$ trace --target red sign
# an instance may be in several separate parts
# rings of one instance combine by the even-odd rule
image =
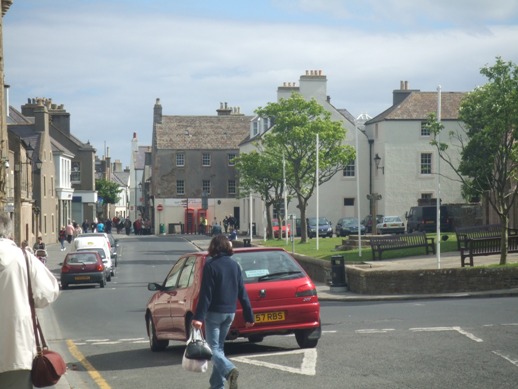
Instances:
[[[163,205],[162,204],[158,204],[157,207],[157,211],[163,211]]]

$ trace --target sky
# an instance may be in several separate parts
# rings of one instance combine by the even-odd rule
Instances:
[[[518,64],[518,2],[514,0],[148,0],[15,0],[3,20],[4,65],[5,81],[10,87],[10,105],[18,109],[30,98],[45,97],[64,106],[71,116],[71,131],[79,140],[93,144],[100,158],[106,154],[128,166],[131,158],[131,140],[135,131],[140,146],[151,145],[153,109],[156,99],[160,98],[164,115],[215,115],[222,101],[248,115],[253,115],[256,109],[276,100],[277,88],[285,82],[297,82],[306,70],[321,70],[327,77],[327,92],[335,108],[346,109],[356,117],[363,113],[375,116],[391,106],[393,89],[399,89],[400,81],[407,80],[410,88],[435,92],[440,84],[442,91],[468,92],[488,81],[479,70],[495,63],[497,57]]]

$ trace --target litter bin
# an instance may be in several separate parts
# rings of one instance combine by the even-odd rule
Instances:
[[[163,223],[161,223],[159,227],[159,233],[162,235],[166,234],[165,233],[165,224]]]
[[[249,238],[244,238],[243,241],[243,246],[246,247],[251,247],[251,239]]]
[[[331,286],[333,289],[338,288],[345,290],[346,288],[345,275],[344,256],[331,256],[331,272],[332,284]]]

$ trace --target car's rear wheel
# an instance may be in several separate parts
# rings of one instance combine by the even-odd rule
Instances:
[[[258,335],[253,335],[249,337],[248,336],[248,341],[252,343],[259,343],[263,341],[264,340],[264,336]]]
[[[61,286],[62,290],[68,289],[68,284],[64,283],[62,283]]]
[[[108,273],[107,277],[106,278],[107,281],[111,281],[111,277],[112,277],[111,273]]]
[[[105,288],[106,284],[106,279],[104,276],[100,282],[100,288]]]
[[[300,348],[315,348],[318,344],[320,328],[316,329],[304,330],[297,330],[295,333],[296,341]]]
[[[154,325],[152,319],[148,317],[147,321],[148,325],[148,334],[150,347],[151,351],[156,352],[164,351],[167,347],[170,341],[166,340],[158,340],[156,336],[156,333]]]

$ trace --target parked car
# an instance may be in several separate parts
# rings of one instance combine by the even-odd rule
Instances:
[[[95,232],[93,233],[84,233],[79,235],[78,237],[87,237],[104,236],[106,239],[108,243],[110,251],[110,256],[114,263],[114,266],[117,267],[118,251],[118,239],[115,239],[112,234],[107,233],[103,232]]]
[[[405,224],[399,216],[384,216],[381,221],[376,227],[378,234],[390,234],[405,233]]]
[[[359,222],[357,217],[346,217],[338,220],[336,224],[335,229],[336,236],[344,237],[350,235],[358,235],[358,226]],[[366,227],[362,224],[360,224],[360,234],[366,234]]]
[[[300,348],[315,348],[321,335],[320,308],[315,285],[297,261],[289,254],[281,248],[255,247],[251,248],[235,248],[232,258],[240,265],[244,282],[255,316],[255,326],[246,328],[241,308],[239,302],[235,318],[226,339],[246,338],[251,342],[261,342],[265,336],[294,334]],[[160,351],[166,348],[170,340],[185,342],[189,335],[191,320],[197,306],[203,267],[209,255],[205,251],[182,255],[171,269],[162,283],[148,283],[148,290],[155,292],[147,303],[145,319],[151,351]]]
[[[109,255],[107,255],[106,249],[101,247],[86,247],[84,248],[80,248],[75,251],[78,252],[83,252],[94,251],[98,253],[101,258],[102,262],[106,268],[108,273],[107,277],[107,281],[111,281],[111,277],[114,276],[114,272],[111,260],[109,259]]]
[[[323,217],[318,217],[318,222],[316,217],[307,218],[307,229],[308,237],[311,238],[316,237],[318,232],[319,237],[333,237],[333,231],[331,222],[327,218]]]
[[[372,233],[372,217],[371,215],[367,215],[360,223],[366,227],[366,232],[368,233]],[[376,224],[380,223],[383,217],[383,215],[376,215]]]
[[[74,239],[73,244],[76,250],[77,251],[81,249],[101,249],[105,252],[101,255],[103,261],[107,260],[107,265],[110,270],[111,275],[113,276],[115,272],[111,255],[110,245],[108,239],[103,232],[99,235],[94,235],[88,236],[88,234],[82,234],[78,236]]]
[[[430,232],[436,231],[437,225],[437,205],[432,205],[430,206],[419,206],[411,207],[409,211],[405,215],[407,222],[407,232],[421,231]],[[453,231],[453,220],[449,217],[448,206],[441,204],[440,209],[441,231]]]
[[[104,288],[110,274],[106,266],[103,262],[101,257],[97,251],[90,251],[84,250],[80,252],[72,252],[67,254],[63,263],[61,263],[61,276],[60,280],[62,289],[67,289],[72,284],[99,284],[101,288]]]
[[[279,238],[279,230],[280,224],[278,219],[272,219],[272,225],[274,238]],[[288,236],[291,236],[290,226],[288,223],[287,226],[285,221],[284,220],[282,227],[282,237],[286,237],[286,231],[288,232]]]

